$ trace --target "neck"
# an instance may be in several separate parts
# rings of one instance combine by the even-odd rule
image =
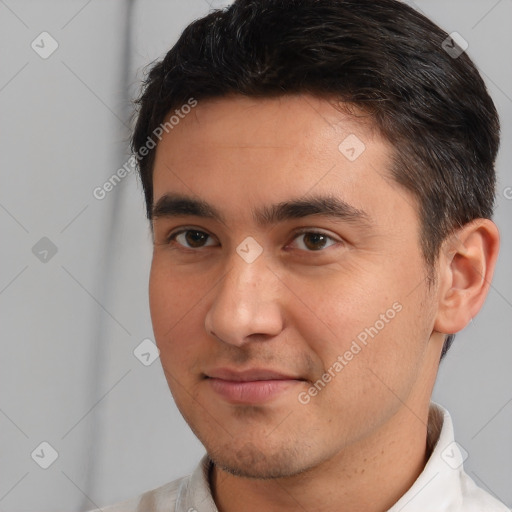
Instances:
[[[388,510],[412,485],[422,471],[430,454],[427,448],[428,401],[421,410],[413,410],[405,403],[373,438],[362,440],[331,459],[303,473],[289,477],[270,480],[260,480],[238,477],[224,471],[214,465],[211,474],[211,486],[214,499],[220,512],[278,510],[283,512],[301,510],[321,510],[325,512],[349,510],[353,512],[382,512]]]

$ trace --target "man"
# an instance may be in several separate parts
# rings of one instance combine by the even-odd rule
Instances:
[[[189,25],[165,58],[150,70],[141,99],[132,145],[139,166],[154,243],[150,282],[151,316],[163,368],[176,404],[208,452],[191,475],[105,510],[116,511],[215,511],[488,512],[508,510],[466,476],[448,412],[430,401],[439,363],[454,337],[479,312],[488,291],[498,253],[499,235],[492,216],[499,131],[497,112],[477,71],[456,40],[408,6],[393,0],[239,0],[227,9],[213,12]]]

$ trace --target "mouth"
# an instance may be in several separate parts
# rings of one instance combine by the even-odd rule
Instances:
[[[301,377],[267,369],[253,369],[242,371],[237,371],[225,368],[221,368],[210,371],[205,375],[206,381],[212,390],[219,396],[230,403],[241,404],[253,404],[266,402],[276,398],[281,395],[286,391],[306,381]]]

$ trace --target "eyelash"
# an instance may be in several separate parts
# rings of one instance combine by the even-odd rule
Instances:
[[[321,235],[330,241],[335,242],[335,243],[324,248],[316,250],[309,250],[309,251],[301,249],[300,250],[311,253],[318,253],[323,252],[327,249],[332,246],[343,242],[321,231],[313,230],[309,228],[302,228],[295,232],[292,240],[294,240],[300,236],[306,234]],[[166,243],[170,245],[174,244],[177,236],[181,234],[186,233],[190,231],[195,231],[202,234],[212,237],[209,233],[198,229],[191,228],[187,228],[171,233],[166,239]],[[197,248],[192,248],[188,247],[178,244],[181,250],[192,252],[197,252],[204,248],[203,247]]]

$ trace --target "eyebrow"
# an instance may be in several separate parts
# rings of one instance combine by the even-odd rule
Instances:
[[[371,226],[370,217],[366,212],[351,205],[339,198],[331,195],[319,195],[305,198],[290,200],[262,207],[252,212],[254,220],[258,225],[263,227],[289,220],[302,218],[310,216],[323,216],[337,220]],[[211,219],[226,225],[226,218],[217,208],[203,200],[180,194],[165,194],[159,198],[152,209],[152,219],[161,218],[168,218],[184,216],[193,216]]]

